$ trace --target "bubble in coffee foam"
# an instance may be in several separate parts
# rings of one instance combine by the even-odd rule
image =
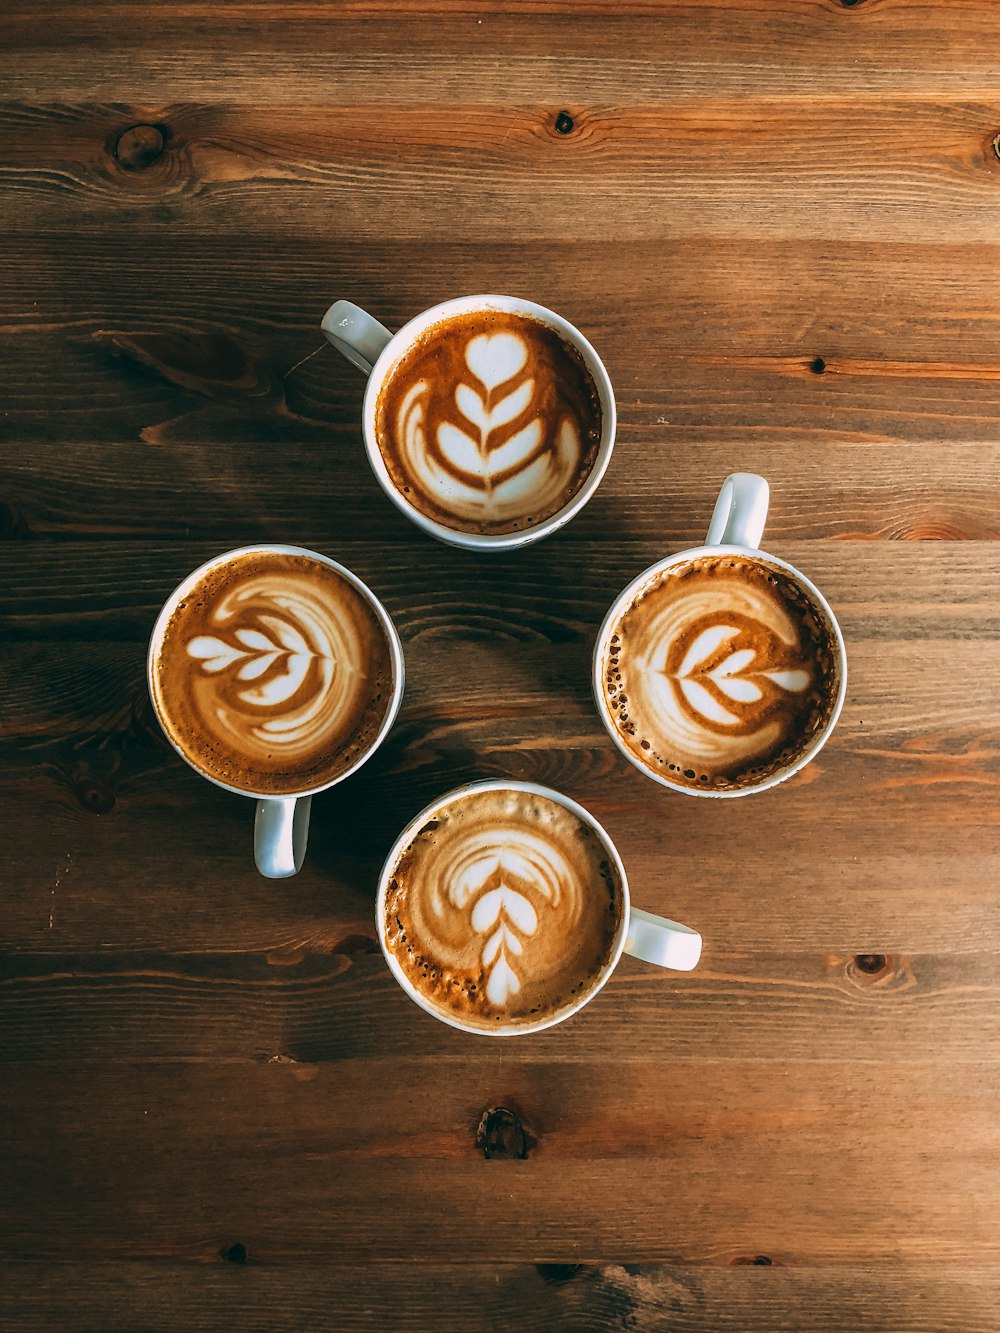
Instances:
[[[826,723],[834,707],[837,685],[831,629],[821,609],[793,577],[761,560],[729,555],[700,557],[654,576],[625,609],[605,649],[603,668],[605,707],[625,745],[646,767],[659,772],[665,765],[673,781],[689,786],[728,789],[754,785],[789,765]]]
[[[152,676],[158,711],[171,738],[201,771],[243,791],[280,794],[323,785],[347,769],[374,741],[391,700],[393,685],[391,654],[386,633],[367,598],[331,566],[302,555],[263,551],[247,553],[211,568],[178,605],[166,626]]]
[[[417,833],[394,867],[385,899],[385,943],[415,988],[432,1006],[472,1027],[529,1022],[556,1013],[596,982],[613,951],[623,911],[622,885],[599,837],[579,817],[552,799],[514,789],[469,792],[440,808]]]
[[[376,404],[376,438],[394,485],[425,515],[457,531],[501,535],[536,525],[562,509],[582,487],[597,460],[602,428],[602,410],[598,388],[580,353],[553,329],[535,319],[509,312],[486,309],[449,317],[428,328],[391,369]]]

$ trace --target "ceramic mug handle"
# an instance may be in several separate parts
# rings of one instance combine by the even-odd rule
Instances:
[[[320,325],[327,340],[354,365],[368,376],[382,351],[393,335],[383,325],[358,306],[350,302],[341,300],[334,303],[327,311]]]
[[[768,511],[769,489],[767,481],[756,474],[735,473],[726,478],[718,496],[706,538],[706,545],[736,545],[755,549],[759,547],[763,534]]]
[[[680,971],[691,971],[698,964],[702,949],[702,936],[690,928],[634,907],[630,907],[628,929],[624,949],[629,954],[651,964]]]
[[[258,800],[254,832],[254,851],[257,868],[267,878],[287,878],[299,872],[303,862],[307,845],[312,796],[296,797],[269,797]]]

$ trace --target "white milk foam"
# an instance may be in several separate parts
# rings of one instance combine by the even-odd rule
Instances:
[[[753,577],[721,576],[730,573],[723,559],[708,573],[689,567],[670,571],[640,593],[622,617],[610,647],[605,689],[610,709],[628,744],[647,765],[669,758],[679,770],[696,770],[696,776],[730,773],[777,749],[791,736],[817,682],[816,648],[807,641],[802,616],[788,603],[777,578],[758,568]]]
[[[511,434],[503,435],[504,428],[530,410],[537,403],[536,380],[525,369],[529,357],[526,342],[512,332],[476,335],[466,345],[464,359],[469,378],[454,387],[454,403],[462,425],[450,421],[428,422],[424,405],[430,384],[424,379],[413,385],[400,406],[397,428],[411,472],[439,505],[470,521],[501,520],[552,506],[567,489],[581,459],[581,438],[574,422],[565,418],[561,424],[555,449],[539,452],[544,432],[542,418],[535,416]],[[428,431],[433,432],[443,464],[428,447]],[[495,391],[502,385],[506,391],[498,400]]]
[[[470,794],[442,811],[420,832],[400,859],[386,904],[387,931],[405,967],[407,953],[417,956],[417,989],[431,989],[423,980],[430,970],[445,981],[438,987],[447,1003],[451,989],[472,986],[476,999],[463,995],[466,1008],[510,1018],[550,998],[563,1001],[593,974],[594,963],[586,962],[582,978],[574,973],[582,954],[606,954],[617,919],[610,912],[612,889],[596,866],[603,856],[598,843],[590,836],[581,839],[579,818],[553,802],[513,790]]]
[[[211,708],[217,727],[250,762],[279,758],[291,766],[312,756],[358,710],[365,693],[362,667],[365,655],[356,620],[328,596],[314,578],[284,570],[275,575],[261,574],[239,580],[219,598],[210,615],[217,633],[195,635],[186,644],[187,653],[204,673],[217,681]]]

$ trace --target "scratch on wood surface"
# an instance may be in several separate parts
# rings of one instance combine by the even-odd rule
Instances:
[[[73,858],[72,853],[67,853],[64,866],[61,870],[57,869],[55,875],[55,879],[51,889],[50,900],[50,910],[48,920],[48,928],[53,930],[55,921],[55,899],[56,891],[73,863]]]

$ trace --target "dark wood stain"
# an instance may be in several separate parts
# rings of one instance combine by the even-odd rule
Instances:
[[[983,1333],[1000,1329],[1000,936],[995,873],[1000,860],[1000,377],[998,7],[993,0],[620,0],[364,0],[210,5],[8,0],[0,17],[0,924],[0,1326],[26,1333],[221,1333],[286,1329],[704,1333]],[[212,553],[259,538],[314,546],[347,563],[383,597],[405,640],[408,692],[390,741],[357,777],[317,799],[306,869],[278,886],[252,870],[249,805],[187,771],[162,739],[145,696],[144,649],[157,608],[179,579]],[[387,972],[374,936],[373,885],[392,838],[421,807],[458,781],[496,775],[544,781],[587,803],[619,842],[636,902],[702,929],[705,963],[688,977],[626,961],[586,1012],[537,1037],[487,1044],[434,1022],[409,1003]],[[737,467],[763,472],[773,487],[767,542],[821,585],[844,624],[852,672],[842,723],[820,759],[784,787],[744,802],[698,802],[661,791],[617,757],[590,701],[589,654],[602,614],[620,587],[661,554],[701,541],[720,480]],[[493,289],[527,295],[567,314],[604,356],[619,398],[619,443],[601,491],[567,530],[537,548],[489,561],[425,541],[383,497],[362,455],[360,376],[321,344],[318,321],[332,298],[354,298],[392,327],[444,297]]]

